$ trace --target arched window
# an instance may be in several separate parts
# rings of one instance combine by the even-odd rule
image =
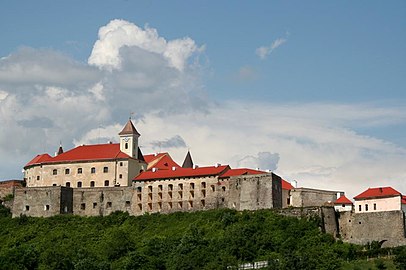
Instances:
[[[96,168],[94,167],[91,168],[91,173],[95,173],[96,172]]]
[[[70,187],[70,182],[66,182],[66,187]]]
[[[90,183],[90,187],[95,187],[95,181],[91,181]]]

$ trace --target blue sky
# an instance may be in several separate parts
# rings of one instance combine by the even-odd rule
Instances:
[[[406,159],[406,141],[404,137],[406,129],[406,1],[203,1],[199,3],[187,1],[5,1],[0,10],[0,31],[2,35],[0,49],[0,67],[5,73],[0,78],[0,99],[3,92],[3,126],[8,127],[12,121],[19,123],[9,130],[24,130],[24,134],[37,134],[30,143],[41,146],[32,146],[26,151],[5,146],[9,133],[2,131],[0,157],[14,156],[16,160],[4,168],[0,178],[19,178],[20,168],[30,157],[42,152],[52,152],[61,139],[68,149],[85,140],[92,140],[92,131],[102,126],[106,138],[115,136],[114,128],[124,123],[129,111],[135,111],[139,116],[136,121],[150,136],[144,144],[181,137],[203,163],[222,161],[236,166],[266,164],[262,158],[269,157],[270,167],[292,181],[295,177],[306,186],[322,182],[322,187],[347,188],[346,184],[340,185],[340,177],[348,177],[353,170],[367,165],[390,171],[388,183],[406,192],[404,184],[405,170],[396,163]],[[135,85],[133,92],[121,92],[117,80],[125,78],[104,71],[102,65],[89,63],[101,27],[106,26],[114,19],[119,19],[144,29],[155,29],[160,37],[168,41],[189,37],[197,48],[183,59],[186,68],[179,72],[149,65],[158,61],[148,48],[143,47],[147,52],[120,50],[120,55],[134,56],[134,62],[129,61],[120,72],[121,76],[138,73],[141,64],[150,68],[141,72],[146,83],[157,79],[161,75],[171,83],[175,75],[179,87],[167,92],[162,85],[162,91],[147,90],[150,95],[142,94],[146,89]],[[74,131],[56,131],[59,123],[77,117],[52,107],[32,107],[23,95],[55,97],[53,88],[66,90],[58,101],[66,105],[66,97],[77,96],[99,82],[104,91],[125,95],[136,100],[133,106],[124,104],[108,111],[101,110],[97,104],[75,108],[85,114],[103,111],[103,113]],[[53,76],[60,78],[61,74],[43,74],[45,79],[22,82],[18,79],[8,80],[15,64],[35,66],[36,61],[47,70],[57,70],[55,62],[62,70],[65,63],[71,63],[70,74],[89,72],[92,80],[70,76],[61,81],[48,79]],[[234,130],[236,141],[248,137],[244,148],[231,144],[223,149],[223,153],[208,150],[204,145],[213,143],[214,137],[221,146],[225,139],[220,136],[233,136],[219,129]],[[385,174],[359,173],[359,188],[380,184]],[[337,158],[319,160],[318,155],[340,155],[335,147],[346,149],[358,149],[348,160]],[[197,126],[206,136],[189,135],[174,119],[190,125],[201,120]],[[18,107],[13,115],[5,113],[7,99],[10,104],[13,96]],[[162,149],[171,152],[179,159],[183,158],[185,149],[181,147]],[[302,163],[296,156],[305,150],[312,152]],[[264,125],[272,125],[274,129],[285,130],[286,134],[265,130]],[[310,136],[306,130],[320,128],[320,133]],[[113,107],[109,95],[100,100]],[[337,132],[330,140],[326,139],[332,131]],[[157,150],[144,146],[146,152]],[[244,114],[250,116],[243,123]],[[257,137],[250,137],[254,129]],[[257,52],[262,47],[262,58]],[[345,176],[340,170],[349,170]],[[159,122],[164,132],[158,130]],[[304,127],[300,131],[295,125]]]

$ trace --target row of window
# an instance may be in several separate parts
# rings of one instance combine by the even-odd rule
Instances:
[[[195,183],[190,183],[189,189],[192,190],[196,189],[195,188]],[[179,185],[178,183],[178,190],[182,191],[184,186],[183,185],[181,182]],[[201,188],[203,191],[206,187],[206,184],[207,183],[203,182],[201,184]],[[168,191],[173,191],[173,184],[169,184],[168,187]],[[148,192],[150,192],[150,194],[153,190],[153,186],[149,185],[151,186],[148,186]],[[158,185],[158,191],[162,191],[163,189],[163,185]],[[211,190],[214,192],[216,189],[215,185],[211,185]],[[142,191],[141,187],[139,187],[138,186],[137,191],[140,192]],[[222,186],[222,191],[226,191],[226,187],[224,186]]]
[[[78,181],[77,183],[77,187],[79,188],[83,186],[83,185],[82,181]],[[109,180],[105,180],[104,182],[104,186],[107,187],[109,186]],[[90,187],[95,187],[95,181],[90,181]],[[71,187],[71,183],[70,182],[66,182],[65,186],[67,187]],[[56,185],[55,183],[54,185]]]
[[[180,201],[176,204],[177,208],[182,209],[183,207],[183,203],[184,202]],[[173,209],[174,205],[173,203],[168,201],[167,205],[168,209]],[[189,200],[188,205],[189,209],[193,208],[194,206],[194,202]],[[106,209],[111,209],[113,204],[111,203],[113,202],[107,202],[106,205]],[[79,208],[82,210],[86,210],[86,203],[82,203]],[[152,203],[148,203],[147,205],[147,209],[148,211],[152,211]],[[125,205],[126,209],[127,208],[131,206],[131,202],[126,200]],[[158,210],[162,210],[162,202],[157,202]],[[137,206],[138,206],[138,210],[141,211],[143,210],[143,206],[140,202]],[[200,205],[201,207],[205,207],[205,200],[200,200]],[[97,208],[97,202],[93,202],[92,207],[93,209]],[[48,207],[47,205],[48,209],[49,211],[49,205]]]
[[[103,173],[107,173],[109,172],[109,168],[106,166],[104,167],[103,168]],[[83,172],[83,168],[77,168],[77,174],[82,174]],[[58,174],[58,170],[57,169],[53,169],[52,172],[53,175],[57,175]],[[96,168],[94,167],[93,166],[90,170],[91,173],[96,173]],[[68,168],[65,169],[65,174],[70,174],[71,172],[72,171]],[[120,162],[119,165],[122,166],[123,166],[123,162]],[[40,176],[36,177],[38,178]]]
[[[365,204],[364,207],[365,211],[369,211],[369,207],[368,204]],[[373,205],[373,210],[377,210],[377,206],[375,202]],[[362,205],[359,205],[359,211],[362,211]]]

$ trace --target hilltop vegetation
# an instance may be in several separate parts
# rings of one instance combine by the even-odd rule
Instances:
[[[124,213],[115,213],[106,217],[84,217],[64,215],[47,218],[39,218],[23,217],[12,219],[6,209],[0,206],[0,269],[225,269],[229,266],[236,266],[241,263],[257,261],[269,261],[270,269],[338,269],[347,260],[353,260],[360,256],[361,247],[336,241],[329,235],[321,233],[318,227],[318,220],[303,220],[280,216],[269,210],[238,212],[228,209],[189,213],[177,213],[166,215],[156,214],[134,217]]]

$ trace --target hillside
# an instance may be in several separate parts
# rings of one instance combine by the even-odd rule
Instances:
[[[57,216],[49,218],[36,218],[24,217],[11,219],[6,210],[0,206],[0,269],[225,269],[229,266],[236,266],[241,263],[268,260],[272,269],[338,269],[344,261],[355,259],[359,255],[360,247],[335,241],[331,236],[320,232],[317,220],[302,220],[277,215],[270,210],[264,210],[253,212],[238,212],[226,209],[191,213],[177,213],[166,215],[157,214],[134,217],[121,212],[104,217]]]

